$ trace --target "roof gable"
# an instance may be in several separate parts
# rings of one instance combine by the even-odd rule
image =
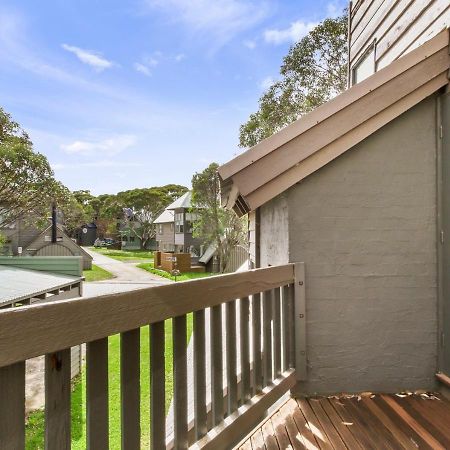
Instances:
[[[182,208],[190,208],[191,206],[191,199],[192,195],[191,191],[188,191],[180,197],[167,207],[166,206],[166,210],[172,210]]]
[[[403,57],[333,99],[219,168],[221,180],[223,206],[234,209],[238,215],[242,215],[260,206],[322,167],[448,83],[449,56],[448,51],[449,38],[447,29],[437,36]]]
[[[174,221],[174,212],[171,210],[166,209],[155,219],[153,223],[157,224],[166,223],[173,223]]]

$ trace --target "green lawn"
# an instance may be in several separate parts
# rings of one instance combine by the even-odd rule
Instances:
[[[169,273],[163,270],[155,269],[152,264],[146,263],[141,263],[136,266],[156,275],[163,277],[168,279],[175,280],[175,277]],[[176,277],[176,281],[184,281],[194,279],[207,277],[211,276],[218,275],[213,273],[207,272],[189,272],[187,273],[183,273]]]
[[[114,276],[113,274],[106,270],[94,264],[92,264],[92,269],[90,270],[84,270],[83,273],[84,278],[85,276],[85,281],[88,282],[99,281],[113,278]]]
[[[120,261],[144,261],[148,262],[153,261],[153,251],[145,250],[119,250],[109,249],[105,247],[89,247],[89,249],[97,252],[104,255]]]
[[[111,450],[120,449],[120,336],[116,335],[109,338],[109,410],[110,444]],[[149,448],[149,425],[150,421],[149,404],[150,389],[149,382],[149,326],[141,328],[141,448]],[[86,399],[85,370],[80,377],[74,383],[72,397],[72,450],[84,450],[86,446]],[[44,411],[36,411],[29,416],[26,431],[26,450],[39,450],[44,449]],[[169,319],[165,324],[165,343],[166,363],[165,367],[166,377],[166,413],[169,407],[173,392],[172,323]],[[192,332],[192,314],[189,313],[187,323],[187,333],[188,339]]]

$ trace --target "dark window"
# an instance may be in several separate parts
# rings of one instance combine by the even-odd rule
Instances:
[[[176,213],[175,216],[175,232],[178,233],[183,233],[184,231],[184,214],[182,213]]]

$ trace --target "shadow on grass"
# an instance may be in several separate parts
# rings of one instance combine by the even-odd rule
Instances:
[[[109,427],[110,449],[120,449],[121,434],[120,425],[121,420],[120,401],[120,335],[113,335],[108,338],[108,353]],[[140,338],[141,342],[140,355],[140,390],[141,400],[140,404],[141,420],[141,448],[148,448],[150,440],[150,413],[149,409],[150,383],[149,326],[141,327]],[[83,367],[82,374],[74,379],[72,384],[71,407],[71,425],[72,429],[71,450],[86,450],[86,386],[85,367]],[[40,410],[31,413],[27,420],[26,433],[26,450],[44,450],[44,428],[45,418],[44,411]],[[165,323],[165,361],[166,401],[165,408],[167,413],[172,399],[173,387],[173,358],[172,321],[168,319]],[[187,337],[188,343],[192,333],[193,320],[192,313],[187,315]]]
[[[78,375],[72,382],[71,407],[71,425],[72,441],[78,440],[84,435],[83,392],[82,375]],[[45,426],[45,414],[43,410],[38,410],[31,413],[28,417],[26,428],[26,450],[44,450],[45,442],[44,443]],[[85,448],[84,444],[81,448]]]

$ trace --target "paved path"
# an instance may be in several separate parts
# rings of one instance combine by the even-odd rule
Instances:
[[[95,282],[83,283],[83,296],[91,296],[128,291],[153,286],[172,283],[172,281],[158,276],[137,267],[135,262],[122,262],[101,254],[88,248],[84,248],[93,258],[93,264],[94,264],[112,273],[115,277],[112,279]]]

